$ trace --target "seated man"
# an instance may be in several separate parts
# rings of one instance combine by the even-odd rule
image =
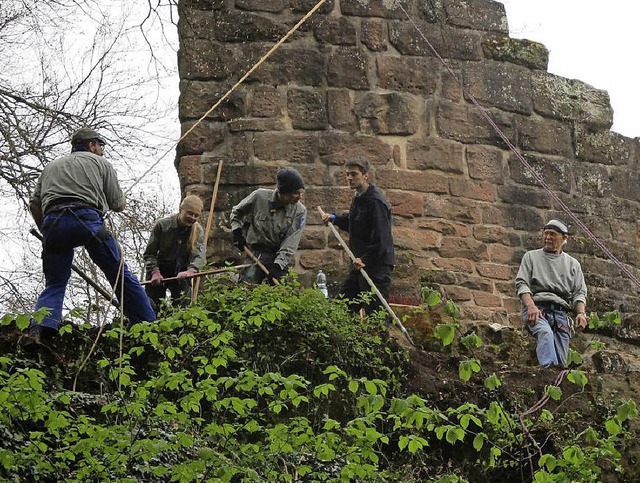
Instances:
[[[185,277],[198,272],[205,263],[204,242],[204,230],[197,220],[201,215],[203,204],[200,198],[194,195],[189,195],[181,202],[178,214],[163,218],[156,222],[144,253],[146,277],[152,283],[146,286],[146,294],[158,310],[160,306],[160,300],[166,296],[166,291],[169,290],[173,299],[178,300],[181,305],[188,303],[191,293],[191,280]],[[179,280],[167,281],[163,279],[175,277]]]
[[[567,242],[569,233],[566,225],[558,219],[552,219],[543,228],[543,248],[526,252],[522,260],[515,282],[517,294],[523,303],[523,322],[531,333],[536,337],[537,343],[536,351],[539,363],[544,367],[555,366],[565,367],[569,350],[570,330],[568,312],[573,311],[576,316],[576,330],[583,330],[588,324],[585,309],[587,289],[580,263],[563,251],[563,247]]]
[[[257,189],[233,207],[230,218],[234,245],[242,252],[247,245],[269,271],[268,282],[274,284],[273,280],[278,280],[285,274],[300,241],[305,222],[307,209],[300,201],[304,192],[304,182],[299,172],[290,166],[278,170],[276,177],[277,186],[275,190],[265,189]],[[241,279],[253,283],[260,283],[267,275],[254,264],[241,275]]]

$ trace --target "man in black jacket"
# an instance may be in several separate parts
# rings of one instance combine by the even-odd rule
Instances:
[[[385,299],[389,297],[392,273],[395,262],[395,256],[392,229],[391,211],[389,203],[377,187],[369,182],[370,165],[367,159],[355,158],[346,162],[346,175],[350,187],[356,191],[348,213],[323,215],[324,223],[331,222],[349,233],[349,246],[356,258],[347,277],[340,287],[340,294],[351,300],[357,299],[363,292],[370,292],[371,288],[360,272],[363,267]],[[375,296],[365,308],[366,314],[380,308],[381,302]],[[351,307],[357,312],[362,306],[354,302]]]

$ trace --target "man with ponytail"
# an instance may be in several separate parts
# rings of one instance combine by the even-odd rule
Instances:
[[[166,296],[168,289],[172,298],[184,304],[188,301],[191,295],[191,280],[187,277],[198,272],[205,263],[204,242],[204,231],[198,220],[204,207],[202,201],[198,196],[190,195],[184,198],[180,205],[179,213],[159,220],[154,226],[146,248],[144,254],[146,278],[152,282],[146,286],[147,295],[158,310],[160,306],[160,300]],[[163,279],[177,277],[178,280],[167,281]]]

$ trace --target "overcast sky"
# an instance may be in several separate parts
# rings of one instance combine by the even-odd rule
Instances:
[[[592,0],[503,0],[506,9],[511,37],[525,38],[543,43],[549,50],[549,72],[569,78],[581,80],[597,88],[608,91],[614,111],[613,130],[630,137],[640,137],[640,126],[636,121],[640,106],[638,74],[640,67],[637,60],[640,41],[640,2],[633,0],[609,0],[605,2]]]

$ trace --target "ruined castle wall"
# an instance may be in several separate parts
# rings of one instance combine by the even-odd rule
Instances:
[[[258,186],[272,187],[278,166],[294,165],[305,178],[308,222],[294,268],[305,278],[323,267],[333,281],[343,278],[348,260],[317,216],[316,205],[327,211],[347,210],[351,194],[343,174],[343,164],[350,156],[365,155],[375,166],[374,180],[392,203],[398,260],[392,293],[417,298],[423,285],[438,288],[461,307],[465,318],[503,322],[516,320],[521,307],[514,295],[513,280],[524,251],[541,246],[541,227],[550,216],[568,217],[510,150],[470,98],[469,93],[558,196],[636,276],[640,262],[638,231],[640,192],[638,185],[638,142],[610,131],[613,114],[607,93],[580,82],[547,73],[548,50],[541,44],[510,38],[503,4],[489,0],[400,1],[406,13],[390,0],[329,0],[218,108],[212,111],[178,147],[176,165],[182,188],[210,199],[219,160],[224,162],[208,256],[213,261],[237,255],[222,227],[232,206]],[[183,134],[316,3],[309,0],[180,0],[180,118]],[[635,326],[639,289],[579,230],[566,250],[581,261],[589,288],[589,307],[600,311],[622,308],[626,317],[624,336],[640,339]],[[423,34],[453,72],[453,76],[424,41]]]

